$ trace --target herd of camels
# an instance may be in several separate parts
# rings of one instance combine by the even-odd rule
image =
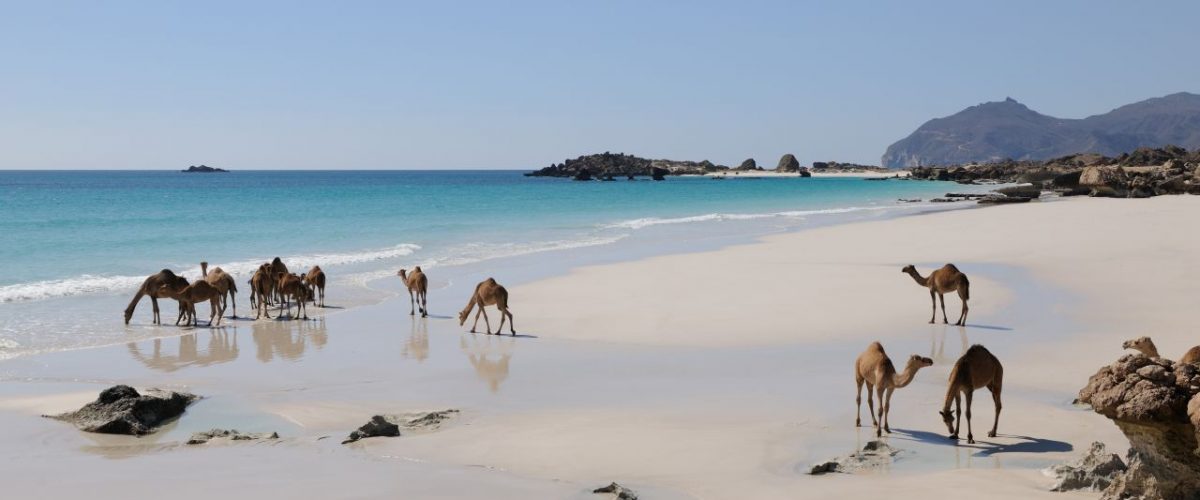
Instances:
[[[219,325],[227,303],[233,302],[233,314],[236,318],[236,284],[233,278],[219,267],[209,270],[206,262],[201,262],[202,278],[192,283],[166,269],[147,277],[125,311],[125,324],[129,322],[141,297],[150,296],[153,308],[153,323],[160,324],[158,298],[171,298],[179,302],[179,312],[176,323],[196,324],[195,303],[207,300],[211,306],[209,325]],[[995,438],[1002,405],[1003,366],[999,360],[982,345],[971,345],[951,368],[945,399],[939,412],[951,439],[959,439],[964,406],[967,426],[967,443],[975,443],[971,425],[973,392],[986,387],[992,395],[995,410],[993,424],[987,436]],[[920,369],[934,365],[932,359],[917,355],[910,356],[902,371],[898,372],[879,341],[871,343],[855,361],[856,401],[856,427],[861,426],[862,388],[866,386],[869,411],[877,437],[890,432],[889,419],[892,395],[896,389],[909,385]],[[316,265],[303,276],[291,273],[277,256],[272,262],[261,264],[249,281],[251,306],[256,309],[255,320],[262,316],[270,319],[268,305],[280,303],[290,317],[307,319],[305,303],[312,302],[319,307],[324,307],[325,273]],[[929,323],[935,323],[939,300],[944,323],[949,324],[944,301],[944,294],[956,292],[962,303],[960,316],[954,325],[966,326],[970,281],[954,264],[947,264],[923,277],[911,264],[901,269],[919,285],[929,290],[933,312]],[[500,335],[507,319],[512,335],[516,335],[512,314],[508,307],[508,291],[491,277],[476,285],[465,308],[458,313],[459,326],[464,325],[472,310],[477,310],[470,332],[475,334],[480,316],[484,317],[486,333],[493,334],[485,306],[495,306],[500,314],[500,324],[494,334]],[[397,273],[410,295],[410,315],[428,316],[427,302],[428,278],[418,265],[410,271],[401,268]],[[1148,336],[1124,342],[1123,348],[1136,350],[1149,357],[1159,357],[1157,348]],[[1180,363],[1200,363],[1200,345],[1187,350]],[[296,315],[291,314],[291,303],[296,303]],[[879,409],[875,409],[874,399],[879,400]]]

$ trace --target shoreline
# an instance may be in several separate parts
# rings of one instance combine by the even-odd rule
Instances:
[[[709,249],[588,265],[509,286],[521,338],[469,335],[451,318],[475,272],[430,292],[433,318],[406,320],[402,295],[309,323],[263,322],[224,331],[202,330],[179,337],[0,361],[0,421],[15,430],[1,439],[8,450],[42,450],[30,460],[13,461],[14,492],[29,492],[31,471],[51,463],[81,468],[81,477],[54,486],[55,497],[97,487],[105,473],[132,461],[149,472],[144,488],[176,483],[180,474],[214,460],[255,475],[290,469],[289,479],[269,481],[273,492],[369,496],[416,492],[442,498],[473,496],[589,498],[586,490],[614,480],[656,497],[790,497],[801,491],[824,495],[891,491],[902,486],[916,495],[985,484],[986,497],[1046,495],[1039,467],[1078,455],[1093,438],[1123,450],[1123,438],[1104,417],[1069,406],[1070,398],[1093,370],[1120,355],[1120,339],[1148,332],[1168,351],[1186,341],[1186,297],[1195,296],[1196,273],[1173,265],[1200,248],[1190,235],[1160,233],[1139,220],[1186,221],[1200,202],[1189,196],[1135,201],[1079,199],[853,222],[766,236]],[[880,474],[815,479],[796,472],[808,463],[843,453],[871,437],[868,429],[845,425],[853,410],[848,367],[862,346],[879,337],[894,359],[913,352],[932,354],[936,364],[895,397],[891,443],[915,454]],[[153,439],[97,439],[35,415],[64,411],[114,382],[187,388],[208,397]],[[945,430],[934,418],[948,366],[967,343],[985,343],[1004,361],[1007,378],[1000,437],[973,450],[934,439]],[[922,270],[951,259],[973,278],[971,321],[965,331],[925,323],[929,298],[897,270],[908,262]],[[434,433],[339,447],[320,437],[340,437],[374,413],[461,407],[463,419]],[[282,433],[280,444],[183,449],[168,445],[194,431],[215,426]],[[347,491],[294,475],[319,476],[311,454],[356,485]],[[1150,283],[1105,272],[1111,259],[1149,270]],[[977,398],[977,422],[991,420],[991,406]],[[988,232],[987,228],[1022,227],[1022,238]],[[618,290],[600,302],[585,299],[597,290]],[[223,491],[245,497],[247,482]],[[1161,246],[1134,253],[1149,238]],[[404,482],[382,480],[380,474],[404,476]],[[537,267],[536,258],[508,263]]]

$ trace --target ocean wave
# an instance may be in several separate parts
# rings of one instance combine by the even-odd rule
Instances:
[[[773,212],[765,213],[715,213],[675,218],[661,218],[655,217],[641,218],[622,221],[601,226],[610,229],[631,229],[636,230],[659,225],[695,223],[700,222],[745,220],[772,218],[801,218],[806,216],[817,215],[839,214],[863,211],[885,210],[899,207],[887,206],[878,206],[874,207],[851,207],[824,209]]]
[[[0,286],[0,303],[40,300],[119,291],[134,291],[140,286],[147,276],[108,276],[86,274],[69,278]],[[298,272],[314,265],[329,266],[352,264],[396,258],[411,255],[422,247],[414,244],[401,244],[389,248],[357,252],[335,253],[318,253],[281,258],[291,270]],[[249,277],[266,260],[260,259],[220,263],[212,263],[210,267],[219,267],[236,278]],[[198,278],[201,274],[198,263],[190,265],[186,264],[175,267],[179,274],[190,279]]]

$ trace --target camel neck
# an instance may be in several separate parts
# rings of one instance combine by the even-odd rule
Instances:
[[[908,273],[919,285],[924,286],[928,286],[928,278],[922,277],[917,271],[913,270],[908,272]]]
[[[893,380],[894,382],[894,387],[898,388],[902,388],[910,384],[913,380],[919,368],[915,366],[907,366],[904,371],[895,375]]]

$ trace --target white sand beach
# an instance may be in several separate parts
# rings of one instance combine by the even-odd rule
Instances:
[[[1150,334],[1164,353],[1178,353],[1197,343],[1191,305],[1200,294],[1200,270],[1192,262],[1200,247],[1191,221],[1200,210],[1200,197],[1166,196],[1143,200],[1072,199],[924,214],[786,233],[731,247],[577,268],[566,274],[508,286],[519,337],[472,335],[454,319],[475,279],[430,290],[431,318],[408,317],[408,298],[394,278],[378,285],[399,294],[383,303],[327,314],[308,322],[232,320],[227,327],[189,329],[187,335],[119,346],[22,357],[0,362],[0,477],[10,497],[139,497],[169,493],[172,497],[515,498],[598,498],[590,490],[617,480],[649,498],[821,498],[868,493],[910,498],[1031,498],[1096,497],[1088,493],[1052,494],[1042,468],[1080,455],[1095,440],[1120,453],[1128,444],[1110,421],[1071,402],[1094,370],[1120,357],[1122,340]],[[869,474],[806,475],[811,464],[854,451],[875,437],[871,427],[854,427],[853,360],[872,340],[880,340],[897,363],[915,353],[935,360],[892,399],[892,433],[882,438],[903,452],[891,467]],[[164,430],[144,438],[87,434],[39,415],[73,410],[115,383],[189,391],[205,397]],[[986,438],[994,412],[985,391],[974,402],[975,445],[949,440],[939,416],[950,366],[969,344],[985,344],[1006,367],[999,436]],[[929,323],[929,294],[899,269],[909,263],[925,274],[947,262],[954,262],[971,279],[971,311],[966,328]],[[342,445],[339,441],[373,414],[456,408],[462,413],[438,429]],[[215,428],[280,432],[278,442],[183,445],[192,432]],[[959,298],[946,296],[950,322],[958,317]],[[503,282],[505,268],[486,270]]]

